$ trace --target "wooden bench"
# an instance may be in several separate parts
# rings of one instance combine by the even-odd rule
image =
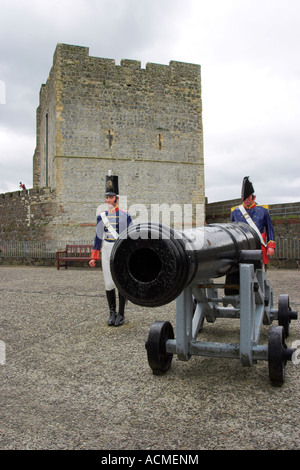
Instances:
[[[90,260],[91,252],[94,245],[71,245],[67,244],[65,250],[56,252],[57,267],[58,271],[60,267],[65,267],[67,270],[68,262],[82,262]]]

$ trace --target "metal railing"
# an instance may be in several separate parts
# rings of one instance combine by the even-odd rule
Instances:
[[[286,204],[281,206],[271,205],[269,207],[269,211],[271,218],[276,218],[274,217],[286,219],[287,218],[299,218],[300,214],[300,207],[299,203],[297,204],[290,205]]]
[[[87,241],[49,241],[45,242],[39,241],[0,241],[0,257],[9,258],[37,258],[56,259],[56,252],[58,251],[65,250],[66,244],[70,244],[74,245],[77,244],[82,245],[87,244],[91,244],[91,240]]]
[[[276,237],[276,247],[274,259],[292,259],[299,260],[300,258],[300,239],[296,237]]]
[[[57,250],[58,251],[64,250],[67,243],[70,244],[91,244],[91,240],[87,241],[49,241],[45,242],[39,241],[0,241],[0,257],[9,258],[44,258],[55,259]],[[293,259],[300,260],[300,239],[296,237],[276,237],[276,250],[273,259]]]

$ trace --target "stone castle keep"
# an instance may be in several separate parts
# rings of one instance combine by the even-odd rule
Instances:
[[[121,201],[126,201],[127,209],[133,204],[145,204],[148,208],[152,204],[195,204],[204,206],[204,170],[200,65],[171,61],[168,66],[149,63],[142,70],[140,61],[124,60],[117,66],[114,60],[91,57],[87,47],[58,44],[54,53],[53,64],[46,84],[41,86],[39,106],[37,110],[36,148],[33,158],[33,190],[1,194],[1,227],[0,240],[83,240],[92,242],[95,234],[96,208],[104,202],[105,177],[108,170],[119,175]],[[201,221],[204,222],[204,208]]]

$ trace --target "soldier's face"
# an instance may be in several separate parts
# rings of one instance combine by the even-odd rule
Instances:
[[[247,199],[243,200],[245,201],[243,202],[246,207],[251,207],[249,206],[253,205],[254,201],[255,201],[255,197],[252,196],[254,195],[250,195]]]
[[[105,201],[108,206],[108,208],[109,210],[115,207],[116,207],[116,206],[118,202],[118,198],[115,196],[106,196],[106,200]]]

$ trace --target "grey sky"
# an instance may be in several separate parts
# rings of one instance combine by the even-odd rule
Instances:
[[[175,0],[53,0],[47,3],[36,0],[0,0],[0,192],[18,190],[19,181],[24,181],[28,187],[32,187],[32,159],[35,147],[35,116],[41,84],[46,82],[52,63],[56,43],[74,44],[89,47],[89,55],[115,59],[118,64],[122,58],[140,60],[143,68],[147,62],[167,64],[172,60],[201,64],[203,112],[206,195],[210,202],[239,197],[243,175],[251,175],[259,203],[291,202],[300,200],[300,117],[299,104],[300,92],[299,33],[300,7],[299,0]]]

